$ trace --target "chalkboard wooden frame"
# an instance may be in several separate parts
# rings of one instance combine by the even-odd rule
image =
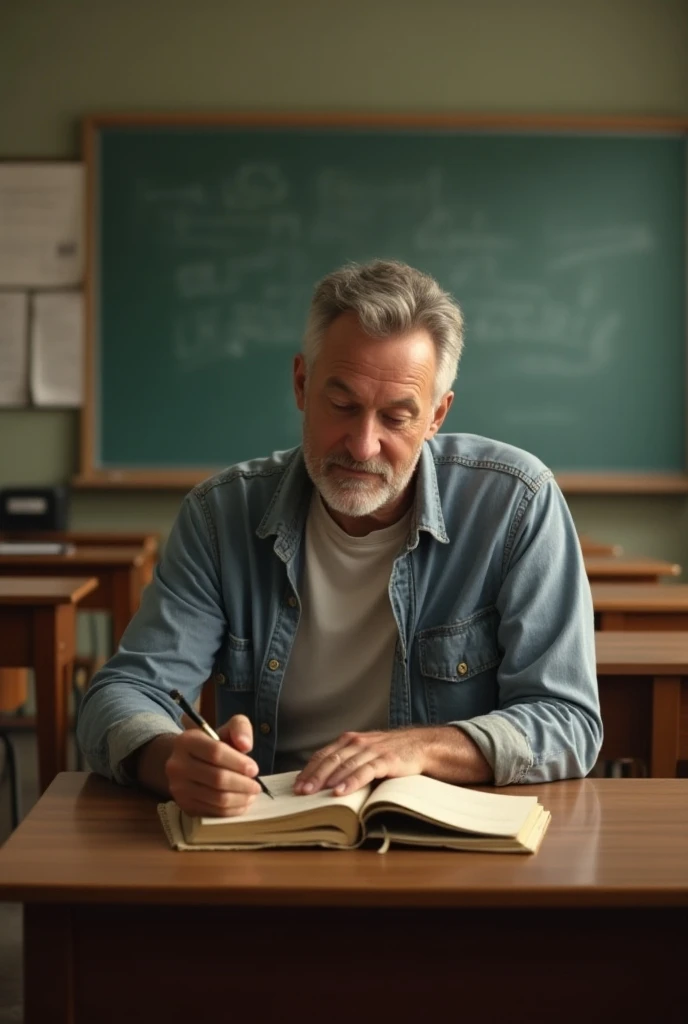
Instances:
[[[279,114],[266,112],[198,113],[106,113],[86,117],[83,127],[83,154],[86,167],[86,187],[85,374],[85,401],[80,420],[80,472],[72,481],[75,487],[87,489],[177,490],[190,488],[222,467],[213,466],[184,469],[104,469],[97,465],[95,443],[98,420],[97,391],[95,386],[98,282],[96,265],[98,224],[96,215],[98,195],[97,143],[100,130],[115,126],[253,127],[368,128],[429,128],[519,132],[654,133],[688,134],[688,118],[640,116],[636,117],[472,114],[372,114],[344,112],[326,114],[313,112]],[[686,472],[630,473],[573,472],[557,474],[557,479],[564,492],[572,494],[657,494],[688,493],[688,466]]]

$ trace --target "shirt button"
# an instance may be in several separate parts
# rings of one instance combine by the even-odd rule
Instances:
[[[266,722],[262,722],[259,727],[262,735],[268,735],[271,731],[270,725]]]
[[[220,672],[215,675],[215,682],[219,685],[224,685],[226,681],[226,676]]]
[[[276,659],[271,659],[268,663],[268,668],[272,671],[277,670],[280,666],[280,662]]]
[[[462,662],[457,665],[457,673],[460,675],[465,675],[468,670],[468,665],[464,662]]]
[[[297,606],[297,602],[296,598],[293,595],[288,598],[288,605],[293,608]]]

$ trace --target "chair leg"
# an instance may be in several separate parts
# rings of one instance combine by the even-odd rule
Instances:
[[[4,732],[0,732],[0,739],[5,746],[7,770],[10,784],[11,818],[12,830],[16,829],[19,823],[20,817],[20,802],[19,777],[15,752],[13,744],[9,735]]]

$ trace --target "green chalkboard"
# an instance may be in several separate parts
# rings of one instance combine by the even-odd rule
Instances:
[[[680,134],[474,131],[389,127],[296,127],[217,123],[103,123],[95,126],[92,166],[94,332],[94,470],[169,470],[219,466],[299,443],[301,425],[291,394],[291,361],[299,346],[313,286],[319,278],[345,261],[387,257],[404,260],[432,274],[458,298],[466,315],[466,348],[446,429],[485,434],[531,450],[558,471],[681,471],[685,470],[686,140]]]

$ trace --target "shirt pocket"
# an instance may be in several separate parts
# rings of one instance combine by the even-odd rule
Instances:
[[[246,715],[255,724],[255,660],[252,640],[240,638],[228,633],[216,658],[215,665],[215,690],[218,724],[223,724],[236,714]]]
[[[256,686],[254,669],[255,661],[252,641],[233,636],[228,632],[216,659],[216,672],[215,679],[221,691],[238,692],[252,692]]]
[[[487,607],[458,622],[424,630],[417,635],[420,671],[423,682],[428,719],[432,725],[447,721],[462,720],[490,712],[496,708],[498,695],[497,668],[501,660],[497,639],[499,617],[495,607]]]

